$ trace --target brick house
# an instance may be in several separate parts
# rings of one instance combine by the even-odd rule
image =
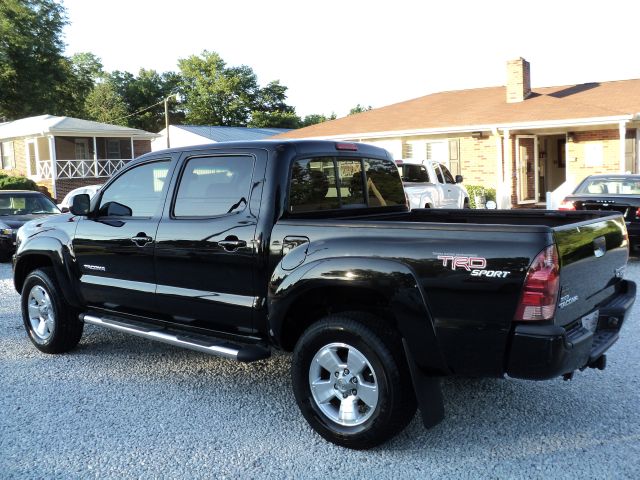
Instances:
[[[639,173],[640,127],[640,79],[530,89],[530,63],[521,58],[507,62],[507,86],[437,93],[285,133],[275,138],[319,138],[358,141],[374,144],[389,150],[395,158],[432,159],[448,165],[453,174],[463,174],[466,184],[496,188],[499,207],[506,208],[545,206],[552,208],[587,175],[610,172],[626,172]]]
[[[134,158],[151,151],[150,141],[158,136],[146,131],[68,117],[42,115],[0,124],[0,134],[1,172],[28,177],[47,189],[53,198],[62,199],[68,191],[81,186],[103,183],[118,169]]]

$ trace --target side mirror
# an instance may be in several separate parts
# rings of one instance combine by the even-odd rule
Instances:
[[[463,176],[461,175],[456,175],[455,178],[455,183],[458,184],[463,182]]]
[[[79,216],[83,216],[88,214],[90,209],[90,198],[88,194],[79,194],[74,196],[72,200],[72,204],[69,210],[73,215]]]

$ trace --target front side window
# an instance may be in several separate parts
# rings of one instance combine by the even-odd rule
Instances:
[[[439,183],[444,184],[445,182],[444,177],[442,174],[439,164],[435,163],[432,164],[432,165],[436,173],[436,177],[437,177]]]
[[[239,212],[245,209],[248,204],[254,163],[254,158],[250,156],[212,156],[210,157],[196,157],[188,160],[180,181],[173,211],[174,217],[211,217]]]
[[[455,181],[452,175],[449,171],[445,166],[440,164],[439,166],[441,170],[444,177],[445,183],[451,184],[455,184]]]
[[[300,213],[345,208],[405,205],[404,191],[397,168],[393,162],[387,160],[323,157],[319,158],[297,160],[292,167],[289,201],[289,212]]]
[[[118,216],[151,217],[158,211],[164,197],[163,193],[170,164],[169,160],[163,160],[138,166],[129,170],[120,176],[111,184],[105,190],[100,201],[99,216]]]

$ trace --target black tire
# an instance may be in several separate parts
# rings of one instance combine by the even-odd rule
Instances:
[[[298,341],[294,349],[292,370],[292,384],[297,403],[303,415],[312,428],[328,441],[341,446],[354,449],[364,449],[373,447],[386,441],[404,429],[416,413],[416,400],[400,337],[394,329],[373,315],[359,312],[346,312],[328,316],[309,327]],[[332,372],[316,366],[313,358],[336,343],[349,346],[348,352],[354,351],[364,357],[372,369],[365,366],[360,380],[356,379],[355,388],[364,388],[368,380],[363,376],[367,374],[378,391],[375,408],[370,408],[355,394],[350,400],[337,390],[345,385],[352,388],[347,378],[339,386]],[[323,402],[324,408],[342,410],[332,403],[343,404],[338,395],[342,395],[346,402],[352,401],[357,408],[356,415],[360,415],[362,424],[342,425],[325,413],[312,394],[310,383],[313,368],[322,371],[326,378],[327,372],[330,377],[327,391],[336,392],[331,401]],[[354,387],[351,393],[358,392]]]
[[[427,203],[424,205],[425,210],[426,209],[427,209],[431,208],[431,204]]]
[[[81,339],[84,324],[78,318],[79,311],[72,307],[65,301],[52,268],[48,267],[42,267],[31,272],[26,278],[22,289],[21,302],[23,321],[28,335],[33,344],[42,352],[53,354],[66,352],[74,348]],[[32,310],[39,310],[40,324],[45,324],[41,332],[33,325],[39,321],[30,319],[30,304]],[[41,301],[36,300],[37,295],[41,295]]]
[[[463,202],[463,209],[471,209],[469,199],[465,198]]]

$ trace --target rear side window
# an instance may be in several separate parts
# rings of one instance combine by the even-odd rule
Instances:
[[[364,159],[367,179],[368,203],[370,207],[404,205],[406,201],[404,190],[396,165],[393,162],[376,159]]]
[[[212,217],[242,211],[248,203],[254,160],[249,156],[211,156],[209,157],[197,157],[188,159],[180,181],[173,211],[174,217]]]
[[[393,162],[376,159],[364,159],[325,157],[307,159],[301,159],[294,162],[291,175],[289,202],[289,212],[300,213],[327,210],[363,207],[405,205],[404,191],[397,168]]]

